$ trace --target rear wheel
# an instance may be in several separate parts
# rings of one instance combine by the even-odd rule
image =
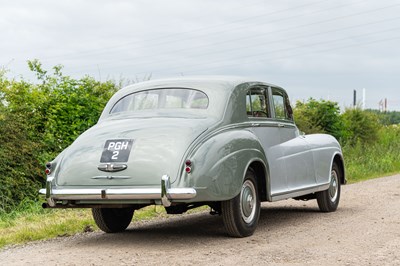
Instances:
[[[257,181],[254,173],[250,168],[246,173],[245,179],[241,188],[239,195],[232,199],[221,203],[221,211],[226,231],[230,236],[237,237],[245,237],[253,234],[257,226],[260,213],[260,201],[258,192]]]
[[[92,208],[92,214],[96,224],[103,231],[107,233],[114,233],[124,231],[128,227],[131,222],[133,216],[134,210],[133,208]]]
[[[318,205],[321,211],[326,212],[332,212],[336,210],[339,204],[341,188],[340,183],[341,185],[341,172],[337,164],[335,163],[334,162],[331,171],[331,179],[329,188],[327,190],[316,193],[316,197],[317,199]]]

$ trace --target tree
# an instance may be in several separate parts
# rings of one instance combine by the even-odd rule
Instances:
[[[304,131],[306,134],[317,133],[325,133],[333,135],[336,139],[341,139],[342,135],[342,121],[340,115],[340,109],[338,103],[324,100],[320,100],[318,101],[310,97],[307,102],[303,103],[304,102],[297,101],[294,111],[294,116],[296,123],[300,130]]]

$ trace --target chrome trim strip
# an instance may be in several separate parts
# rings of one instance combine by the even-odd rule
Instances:
[[[304,189],[300,189],[284,192],[276,193],[271,195],[271,201],[276,201],[284,199],[292,198],[308,194],[320,191],[328,190],[330,183],[326,183],[328,184],[317,185],[312,187],[308,187]]]
[[[196,190],[193,188],[171,188],[167,190],[167,195],[169,199],[180,200],[190,199],[195,197],[197,194]]]
[[[91,177],[91,179],[110,179],[108,180],[115,179],[129,179],[132,177],[128,176],[93,176],[95,177]]]
[[[165,175],[161,178],[161,187],[157,188],[91,188],[87,189],[69,188],[56,188],[52,187],[52,183],[53,179],[46,181],[46,189],[40,189],[39,194],[45,194],[49,206],[54,208],[57,200],[161,200],[162,204],[166,207],[170,206],[172,200],[188,200],[193,198],[198,194],[194,188],[170,188],[170,181],[169,176]]]

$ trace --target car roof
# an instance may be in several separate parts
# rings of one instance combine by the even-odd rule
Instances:
[[[221,113],[225,108],[229,102],[228,100],[233,95],[238,98],[238,94],[233,91],[238,90],[245,92],[251,86],[271,86],[279,88],[279,87],[268,83],[257,81],[256,80],[238,76],[187,76],[183,77],[172,78],[152,80],[141,82],[122,88],[112,96],[103,111],[100,120],[109,116],[110,111],[119,100],[130,94],[146,90],[166,88],[188,88],[203,91],[215,104],[211,105],[211,108],[206,108],[209,112],[214,114]]]
[[[271,84],[244,77],[236,76],[184,76],[182,77],[170,78],[153,80],[145,81],[130,85],[120,90],[126,93],[130,93],[141,90],[146,89],[166,87],[175,87],[198,88],[202,88],[204,89],[212,85],[214,89],[216,87],[227,90],[233,90],[237,86],[244,83],[257,83],[269,86],[279,87],[278,86]]]

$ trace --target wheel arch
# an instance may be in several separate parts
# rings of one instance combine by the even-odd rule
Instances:
[[[201,188],[196,200],[203,201],[208,200],[217,201],[230,199],[236,196],[239,192],[248,168],[251,167],[259,178],[257,184],[260,189],[261,200],[267,199],[268,185],[267,175],[268,163],[263,149],[256,136],[242,125],[236,125],[236,127],[230,128],[212,135],[204,139],[197,147],[192,149],[185,158],[191,160],[193,165],[191,173],[186,173],[182,167],[180,177],[172,184],[176,187],[194,187]]]
[[[269,178],[268,165],[263,162],[260,160],[254,160],[249,163],[249,164],[247,168],[253,170],[255,174],[257,182],[259,195],[260,197],[260,201],[265,201],[269,200],[270,192],[269,194],[270,189],[269,184],[270,186]]]
[[[332,165],[335,163],[337,164],[341,172],[341,176],[340,178],[341,184],[346,184],[347,182],[345,170],[345,166],[344,161],[342,154],[338,153],[337,153],[333,156]],[[332,166],[331,167],[332,170]]]

